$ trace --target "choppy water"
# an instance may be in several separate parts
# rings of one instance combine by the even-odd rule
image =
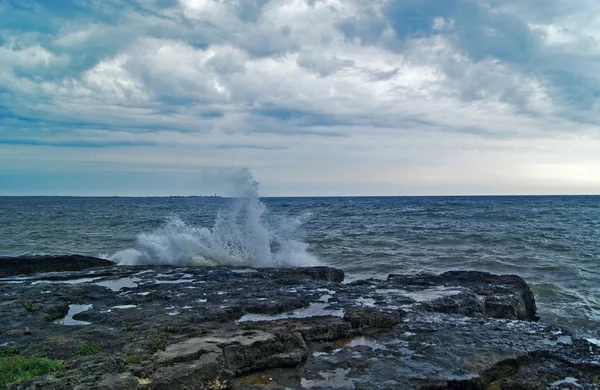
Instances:
[[[194,198],[0,198],[0,256],[75,253],[106,257],[125,263],[253,264],[262,266],[309,265],[320,263],[344,269],[350,279],[386,276],[390,273],[440,272],[451,269],[481,270],[496,273],[514,273],[524,277],[533,288],[543,320],[567,327],[582,336],[600,338],[600,196],[525,197],[508,196],[501,197],[273,198],[260,199]]]

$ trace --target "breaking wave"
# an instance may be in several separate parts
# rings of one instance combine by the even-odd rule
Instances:
[[[158,264],[191,266],[206,265],[221,265],[267,267],[303,266],[318,265],[318,260],[308,252],[308,245],[297,238],[299,229],[307,215],[294,218],[266,218],[267,208],[258,195],[258,183],[252,176],[248,169],[242,169],[229,176],[230,184],[236,196],[228,208],[219,212],[213,228],[191,226],[175,215],[169,217],[163,226],[151,232],[137,234],[135,247],[116,252],[109,259],[121,265],[141,265]]]

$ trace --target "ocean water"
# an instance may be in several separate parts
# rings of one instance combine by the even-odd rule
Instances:
[[[0,197],[0,256],[73,253],[105,257],[122,264],[173,264],[204,265],[227,264],[261,266],[328,265],[346,270],[348,280],[370,277],[384,278],[391,273],[441,272],[453,269],[476,270],[520,275],[532,286],[543,321],[567,327],[581,336],[600,340],[600,196],[411,197],[259,198],[252,192],[237,198],[197,197],[141,198]]]

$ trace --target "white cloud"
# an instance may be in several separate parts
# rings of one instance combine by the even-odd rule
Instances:
[[[0,137],[0,142],[35,158],[27,161],[17,153],[4,153],[0,159],[4,166],[64,170],[79,160],[90,166],[126,169],[194,169],[199,167],[248,165],[255,168],[268,194],[498,193],[503,182],[509,192],[536,192],[530,183],[560,192],[593,188],[600,190],[599,182],[592,180],[598,158],[592,153],[577,163],[583,146],[595,152],[598,148],[598,99],[585,83],[600,78],[597,68],[599,21],[583,15],[533,17],[529,9],[517,3],[461,2],[481,7],[481,14],[472,16],[473,31],[483,36],[465,35],[465,16],[445,14],[414,21],[414,33],[401,35],[388,12],[391,2],[278,0],[268,1],[182,0],[173,7],[155,9],[152,2],[136,3],[147,10],[143,14],[130,7],[118,12],[110,4],[92,5],[82,23],[76,17],[62,20],[54,31],[0,29]],[[512,47],[505,48],[507,29],[519,25],[531,33],[525,60],[512,58]],[[486,41],[499,48],[484,55]],[[574,178],[584,184],[571,186]],[[596,6],[580,2],[581,8]]]

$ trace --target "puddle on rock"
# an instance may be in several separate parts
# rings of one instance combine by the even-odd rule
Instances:
[[[568,335],[564,336],[560,336],[555,340],[545,340],[546,343],[550,345],[554,346],[558,344],[565,344],[569,345],[573,343],[572,337]]]
[[[153,281],[153,283],[158,284],[175,284],[190,283],[195,281],[192,279],[187,279],[167,280],[161,280],[157,279]]]
[[[334,348],[353,347],[365,346],[370,348],[373,350],[388,350],[389,348],[382,344],[374,340],[364,337],[359,337],[355,338],[346,338],[334,340],[333,343]]]
[[[68,326],[81,325],[90,325],[91,322],[75,320],[73,317],[75,315],[88,310],[94,306],[91,304],[74,304],[69,306],[69,310],[66,316],[61,320],[56,321],[55,323]]]
[[[332,297],[332,295],[326,294],[324,295],[322,295],[319,299],[320,302],[328,302]]]
[[[246,376],[236,378],[236,382],[242,384],[250,386],[268,387],[271,386],[278,385],[277,382],[274,382],[272,377],[268,375],[260,374],[251,374]]]
[[[556,381],[551,384],[551,387],[558,387],[562,385],[571,385],[575,386],[579,388],[583,387],[579,384],[577,379],[573,377],[567,377],[562,380]]]
[[[592,338],[587,338],[586,340],[593,344],[598,345],[596,346],[600,346],[600,339]]]
[[[79,278],[75,279],[55,280],[38,280],[31,283],[31,285],[44,284],[69,284],[73,285],[85,283],[101,279],[101,277],[93,277],[91,278]]]
[[[138,305],[134,305],[130,304],[131,305],[121,305],[111,307],[114,309],[127,309],[136,308],[137,306]]]
[[[365,307],[375,307],[375,299],[371,298],[368,298],[360,297],[355,301],[358,303],[362,306]]]
[[[448,296],[458,295],[463,293],[463,291],[448,287],[435,287],[417,291],[409,291],[397,289],[390,289],[376,290],[377,293],[400,295],[408,297],[413,299],[417,302],[427,302],[432,301]]]
[[[127,277],[123,278],[108,280],[95,283],[96,285],[108,288],[115,292],[119,291],[123,288],[134,288],[138,287],[138,282],[142,281],[140,278]]]
[[[231,271],[232,273],[243,274],[255,273],[259,272],[257,270],[248,268],[249,269],[235,269]]]
[[[350,388],[354,388],[353,379],[347,378],[347,376],[351,369],[350,368],[346,369],[339,368],[331,372],[319,372],[319,375],[324,379],[311,380],[303,378],[301,380],[301,386],[308,389],[315,388],[326,388],[331,389]]]
[[[246,314],[235,322],[249,322],[270,321],[283,319],[302,318],[306,318],[322,316],[331,316],[344,317],[344,310],[333,310],[325,309],[330,304],[317,302],[318,303],[310,303],[309,307],[289,312],[272,315],[260,314]]]

